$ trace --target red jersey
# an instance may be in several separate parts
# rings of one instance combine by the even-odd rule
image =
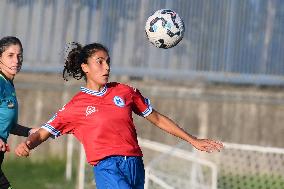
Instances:
[[[56,137],[67,133],[72,134],[83,144],[86,154],[87,160],[90,164],[95,165],[102,159],[108,156],[114,155],[133,156],[142,156],[142,152],[138,144],[136,130],[133,122],[132,113],[133,112],[144,117],[148,116],[152,112],[152,108],[148,99],[143,97],[138,90],[123,84],[117,83],[107,83],[102,91],[98,92],[82,87],[80,92],[77,94],[42,127],[48,131]]]

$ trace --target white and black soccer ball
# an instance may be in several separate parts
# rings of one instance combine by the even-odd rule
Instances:
[[[182,39],[184,35],[185,30],[183,21],[175,11],[168,9],[162,9],[157,11],[148,18],[146,22],[145,29],[146,35],[149,41],[157,47],[167,49],[173,47],[179,43]]]

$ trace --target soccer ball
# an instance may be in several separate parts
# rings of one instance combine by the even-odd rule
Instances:
[[[179,43],[182,39],[184,34],[184,30],[185,30],[183,21],[175,11],[168,9],[162,9],[157,11],[148,18],[146,22],[145,29],[146,35],[149,41],[157,47],[167,49],[173,47]]]

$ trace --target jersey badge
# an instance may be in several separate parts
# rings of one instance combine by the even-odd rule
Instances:
[[[120,107],[124,107],[125,105],[125,103],[121,97],[117,96],[116,95],[113,99],[113,101],[115,104],[116,105]]]
[[[98,110],[93,106],[88,106],[86,110],[86,116],[88,116],[92,114],[93,113],[97,112]]]

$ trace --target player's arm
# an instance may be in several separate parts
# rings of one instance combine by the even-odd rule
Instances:
[[[21,143],[16,147],[15,152],[17,156],[29,156],[31,150],[38,146],[39,145],[43,142],[47,140],[51,135],[51,133],[44,129],[40,128],[38,131],[30,135],[26,140],[26,141]]]
[[[37,131],[39,129],[37,128],[31,128],[27,127],[17,124],[13,126],[10,132],[10,133],[15,135],[27,137],[31,134]]]
[[[152,113],[146,117],[146,119],[156,126],[165,131],[188,142],[193,145],[193,146],[199,150],[208,152],[219,151],[223,148],[223,147],[222,143],[213,140],[207,139],[199,139],[192,135],[191,135],[178,126],[177,124],[167,117],[161,114],[153,109]]]

